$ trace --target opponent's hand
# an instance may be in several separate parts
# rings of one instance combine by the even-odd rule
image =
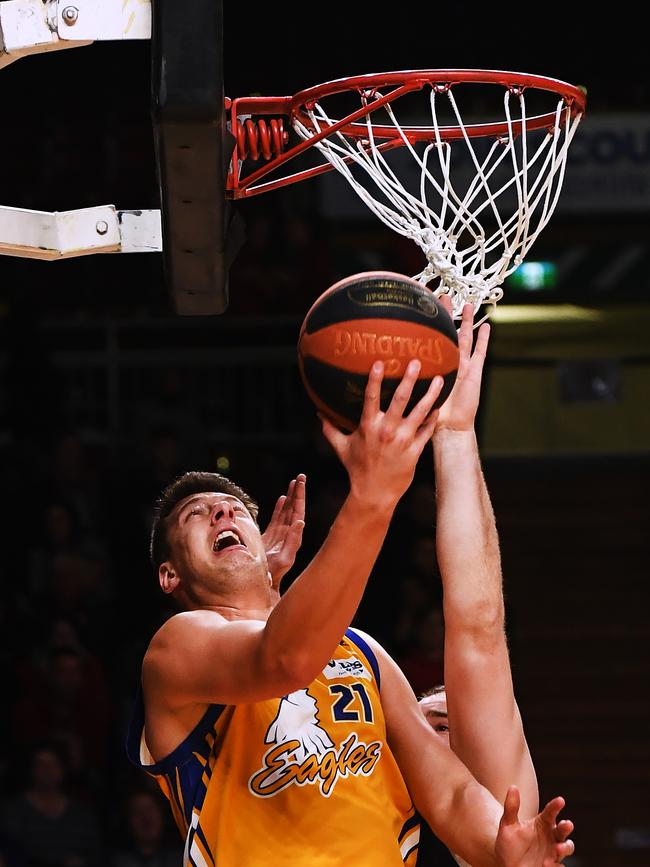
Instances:
[[[520,799],[519,791],[516,786],[511,786],[506,796],[503,815],[499,827],[495,848],[498,863],[503,867],[556,867],[563,863],[563,858],[572,855],[575,849],[573,842],[568,838],[574,827],[570,820],[557,821],[558,815],[565,805],[564,799],[560,797],[551,800],[535,818],[520,822],[518,815]]]
[[[419,360],[411,360],[388,408],[384,413],[380,407],[381,388],[385,368],[381,361],[374,362],[369,375],[359,427],[351,434],[345,435],[326,419],[322,418],[323,432],[347,470],[350,479],[351,493],[363,501],[381,508],[393,508],[412,481],[418,459],[427,443],[431,438],[436,424],[437,412],[432,410],[443,385],[443,377],[435,377],[425,394],[406,417],[404,413],[411,396],[421,368]]]
[[[474,349],[472,353],[474,315],[472,306],[466,303],[462,312],[462,320],[458,335],[460,361],[456,381],[450,395],[440,409],[436,432],[444,430],[464,431],[473,430],[474,422],[479,403],[483,369],[489,340],[490,326],[486,323],[482,324],[478,331]],[[437,300],[451,314],[451,299],[447,296],[443,296]]]
[[[294,564],[297,553],[301,545],[304,526],[306,478],[305,474],[300,474],[289,483],[286,495],[278,497],[270,522],[262,536],[267,557],[268,567],[272,580],[272,590],[279,596],[281,580]]]

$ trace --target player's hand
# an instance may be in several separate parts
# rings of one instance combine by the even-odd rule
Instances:
[[[418,459],[434,431],[438,411],[432,411],[443,385],[443,377],[435,377],[425,394],[408,415],[404,415],[421,368],[419,360],[411,360],[386,412],[380,409],[381,387],[385,368],[381,361],[374,362],[369,375],[359,427],[351,434],[345,435],[326,419],[322,418],[323,432],[347,470],[350,479],[351,493],[363,501],[380,508],[393,508],[411,483]]]
[[[280,585],[283,577],[292,567],[301,544],[304,526],[306,478],[305,474],[300,474],[289,483],[286,495],[278,497],[270,522],[262,536],[267,557],[268,567],[272,580],[272,589],[279,599]]]
[[[575,849],[573,842],[568,838],[574,827],[570,820],[557,821],[558,815],[565,805],[563,798],[559,797],[551,800],[535,818],[520,822],[518,815],[520,800],[519,791],[516,786],[511,786],[506,796],[503,815],[499,827],[495,848],[498,864],[502,867],[554,867],[563,863],[563,859],[572,855]]]
[[[482,324],[478,330],[474,351],[472,353],[474,312],[471,305],[467,304],[463,308],[461,325],[458,332],[459,352],[460,357],[457,378],[451,393],[440,409],[436,432],[444,430],[463,431],[472,431],[479,403],[483,369],[489,340],[490,326],[486,323]],[[451,315],[451,299],[447,296],[443,296],[437,300]]]

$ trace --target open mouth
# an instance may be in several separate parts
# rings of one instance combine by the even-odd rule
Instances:
[[[224,530],[218,534],[213,544],[213,551],[220,552],[230,547],[237,546],[243,546],[244,543],[236,532],[232,530]]]

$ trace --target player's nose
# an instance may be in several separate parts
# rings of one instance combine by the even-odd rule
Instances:
[[[212,510],[211,521],[213,524],[225,517],[230,518],[234,518],[234,508],[232,503],[228,499],[218,500],[214,505]]]

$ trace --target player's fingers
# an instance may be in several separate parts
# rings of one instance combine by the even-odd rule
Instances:
[[[567,839],[574,829],[574,823],[570,820],[561,820],[557,825],[555,829],[555,835],[557,840],[561,842]]]
[[[560,812],[565,806],[565,800],[561,797],[556,797],[547,803],[540,815],[540,818],[545,822],[554,827],[556,825],[557,817]]]
[[[306,474],[298,474],[294,490],[292,521],[299,520],[304,520],[306,504]]]
[[[489,323],[483,323],[478,330],[476,341],[472,355],[472,360],[479,359],[482,366],[486,356],[491,329]]]
[[[561,844],[557,844],[553,856],[544,858],[543,863],[543,867],[557,867],[563,865],[563,859],[569,857],[575,853],[575,846],[573,841],[569,840]]]
[[[348,437],[332,424],[328,419],[323,416],[319,416],[321,420],[323,434],[339,457],[341,457],[346,448]]]
[[[361,418],[361,423],[368,421],[379,413],[380,408],[381,385],[383,380],[384,370],[383,362],[379,361],[375,361],[372,366],[369,375],[365,391],[363,407]]]
[[[280,516],[282,512],[286,499],[286,495],[281,495],[276,502],[271,518],[267,527],[267,533],[270,528],[275,528],[280,520]]]
[[[292,564],[297,552],[301,548],[303,532],[305,525],[305,521],[297,521],[292,524],[287,533],[282,549],[283,559],[288,568]]]
[[[575,850],[575,846],[572,840],[568,839],[561,843],[557,844],[556,849],[556,854],[558,857],[558,859],[569,857],[574,854]]]
[[[472,304],[465,304],[462,311],[462,316],[461,325],[458,331],[458,340],[460,356],[463,360],[469,359],[471,355],[473,336],[473,320],[474,316]]]
[[[509,786],[504,803],[504,808],[501,822],[504,824],[515,824],[519,821],[518,814],[520,803],[520,796],[519,789],[515,786]]]
[[[421,426],[414,439],[415,448],[416,448],[419,454],[421,454],[427,444],[433,436],[438,419],[439,412],[438,410],[434,410]]]
[[[453,306],[451,297],[445,293],[436,298],[439,305],[443,307],[450,316],[453,316]]]
[[[386,419],[389,423],[389,427],[393,427],[402,419],[404,411],[410,399],[416,382],[421,369],[421,362],[416,359],[412,359],[408,364],[402,379],[396,389],[386,413]]]
[[[293,518],[296,506],[296,501],[298,494],[298,483],[297,479],[293,479],[290,485],[284,507],[282,516],[284,524],[290,524]]]
[[[297,542],[299,547],[305,525],[305,520],[297,519],[292,522],[287,535],[287,540],[295,544]]]
[[[292,502],[295,485],[295,479],[290,482],[282,506],[278,517],[284,525],[288,522],[288,518],[292,510]]]
[[[424,396],[418,402],[409,414],[406,419],[408,423],[410,433],[414,436],[421,426],[424,424],[432,410],[435,403],[439,396],[444,384],[444,380],[442,376],[435,376],[432,380]]]

